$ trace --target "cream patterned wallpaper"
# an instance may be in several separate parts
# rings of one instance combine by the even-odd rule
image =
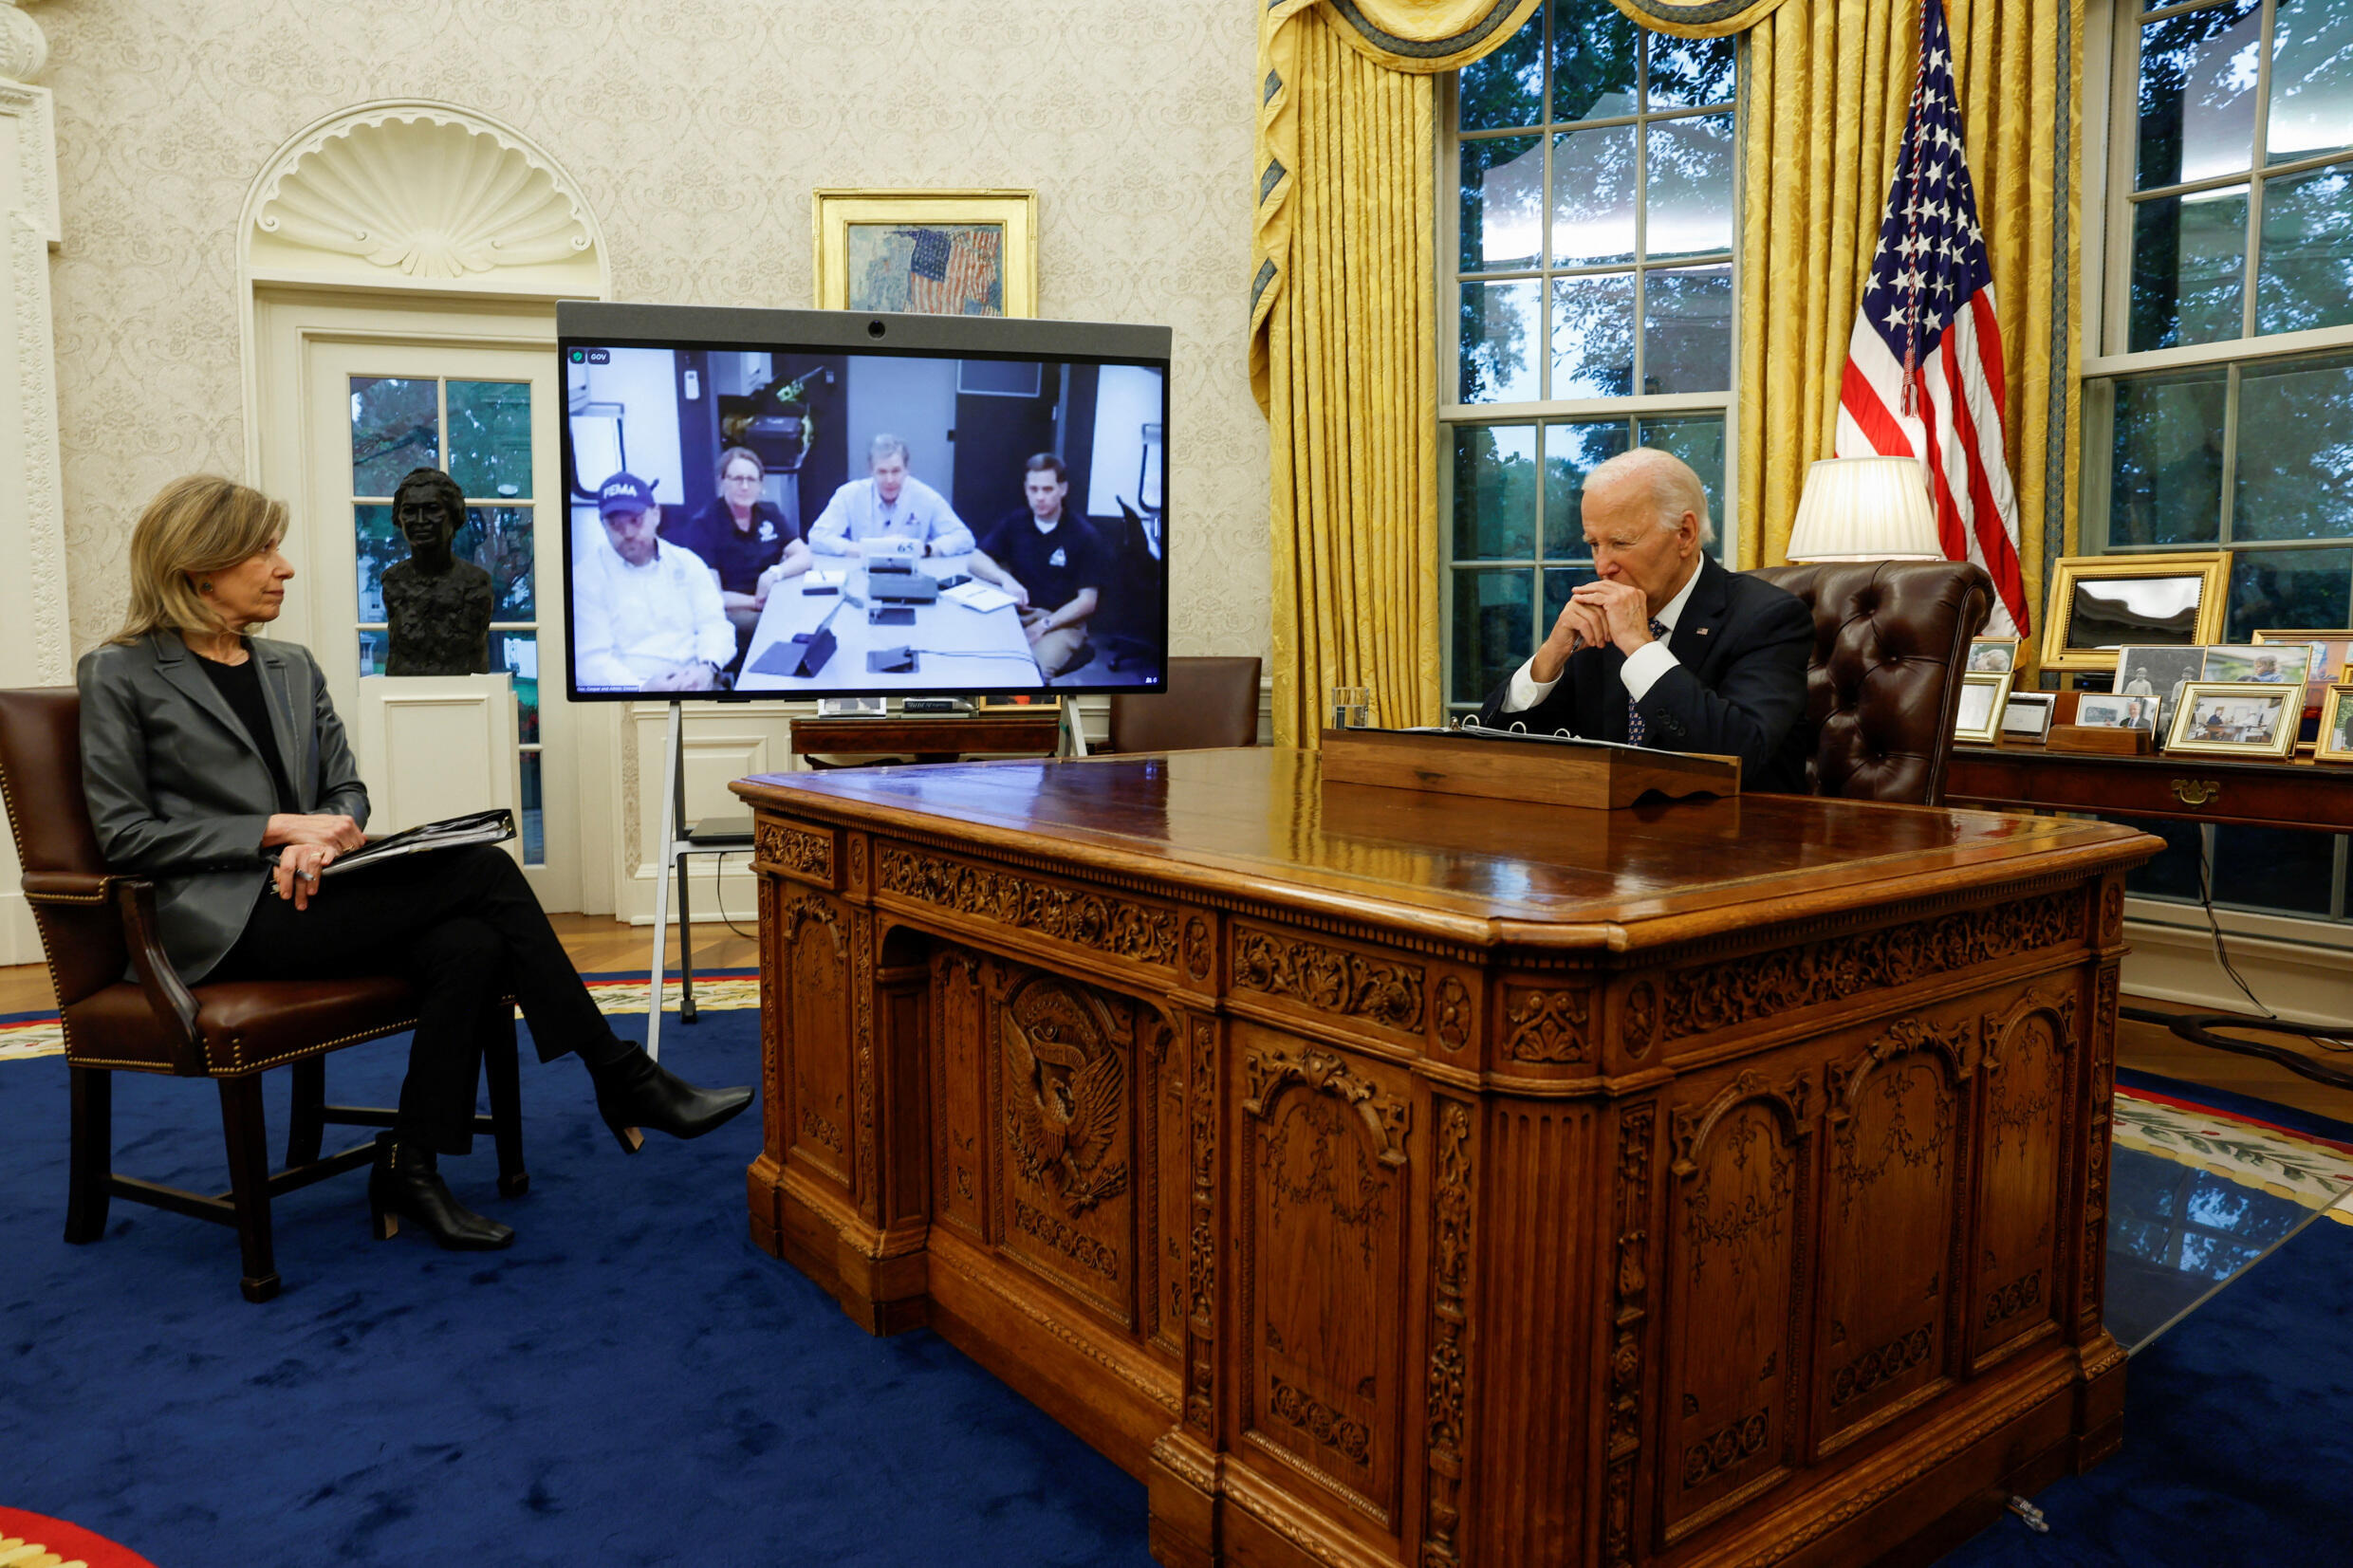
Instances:
[[[51,49],[43,82],[56,93],[64,244],[53,271],[71,628],[77,651],[105,636],[119,620],[128,529],[146,495],[183,471],[243,471],[235,222],[249,184],[280,143],[314,119],[372,99],[429,97],[511,122],[563,162],[596,210],[609,249],[615,299],[712,304],[809,304],[812,187],[1029,187],[1040,193],[1042,314],[1173,326],[1176,365],[1171,424],[1176,652],[1264,652],[1268,644],[1267,440],[1244,365],[1255,15],[1241,0],[1167,0],[1146,7],[1090,0],[510,0],[353,7],[347,0],[52,0],[39,11]]]

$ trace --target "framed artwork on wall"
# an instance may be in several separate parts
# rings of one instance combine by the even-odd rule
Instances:
[[[2056,563],[2044,627],[2042,669],[2060,671],[2114,671],[2122,647],[2185,647],[2220,642],[2227,606],[2228,551],[2207,551],[2063,558]]]
[[[1015,190],[881,191],[822,189],[813,192],[815,304],[818,308],[905,313],[1030,317],[1037,315],[1035,192]]]

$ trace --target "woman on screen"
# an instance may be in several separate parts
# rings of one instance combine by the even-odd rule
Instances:
[[[763,458],[746,447],[732,447],[723,452],[716,467],[717,492],[711,502],[679,523],[663,525],[660,536],[696,554],[718,577],[723,605],[738,635],[740,652],[776,583],[808,571],[812,556],[797,526],[775,505],[760,498],[766,473]]]
[[[601,1116],[631,1153],[643,1126],[689,1138],[716,1128],[750,1103],[749,1088],[704,1092],[681,1080],[614,1033],[590,997],[514,860],[494,846],[474,846],[405,858],[321,883],[321,873],[360,843],[370,806],[317,662],[304,647],[247,635],[278,617],[292,568],[280,550],[288,518],[284,505],[225,479],[199,475],[166,485],[138,520],[131,544],[131,607],[123,628],[78,665],[85,797],[102,851],[111,867],[154,879],[160,943],[185,983],[399,973],[415,981],[419,1015],[393,1129],[380,1135],[367,1195],[380,1240],[408,1218],[446,1247],[487,1250],[510,1245],[514,1231],[459,1205],[437,1172],[437,1153],[469,1147],[481,1047],[475,1030],[502,994],[519,999],[542,1061],[574,1052],[589,1071]]]

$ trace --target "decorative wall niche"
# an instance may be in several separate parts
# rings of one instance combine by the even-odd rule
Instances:
[[[602,296],[607,264],[593,212],[563,168],[521,133],[474,111],[424,100],[367,103],[315,122],[281,147],[249,194],[245,226],[249,268],[255,277],[395,286]]]

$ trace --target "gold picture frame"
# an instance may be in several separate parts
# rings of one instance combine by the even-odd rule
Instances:
[[[2315,751],[2315,761],[2325,763],[2353,763],[2353,685],[2335,685],[2326,690]]]
[[[2250,633],[2251,646],[2306,643],[2313,648],[2313,657],[2307,677],[2306,710],[2307,716],[2318,715],[2329,688],[2353,681],[2353,627],[2311,630],[2260,629]]]
[[[1035,317],[1038,307],[1036,270],[1037,199],[1034,191],[997,189],[925,190],[817,189],[812,195],[815,304],[821,309]],[[993,278],[996,291],[992,300],[986,286]]]
[[[2200,681],[2187,685],[2163,748],[2170,754],[2236,757],[2245,760],[2288,758],[2293,751],[2301,725],[2303,693],[2295,688],[2272,684]],[[2247,735],[2256,710],[2269,708],[2268,723],[2258,735]]]
[[[2230,555],[2226,550],[2061,558],[2055,564],[2043,633],[2041,668],[2047,671],[2113,671],[2121,646],[2188,646],[2220,643],[2226,617]],[[2167,580],[2197,583],[2189,635],[2175,642],[2146,635],[2160,622],[2155,618],[2139,626],[2119,622],[2119,639],[2105,646],[2079,646],[2078,610],[2105,584],[2149,584]],[[2176,618],[2183,612],[2174,611],[2163,618]]]
[[[1991,745],[1998,742],[2002,719],[2008,704],[2014,676],[2010,672],[1964,673],[1955,712],[1954,740]],[[1981,699],[1975,694],[1981,691],[1989,694]]]
[[[2018,655],[2021,639],[2017,636],[1978,636],[1971,640],[1965,670],[1974,673],[2018,673]]]

